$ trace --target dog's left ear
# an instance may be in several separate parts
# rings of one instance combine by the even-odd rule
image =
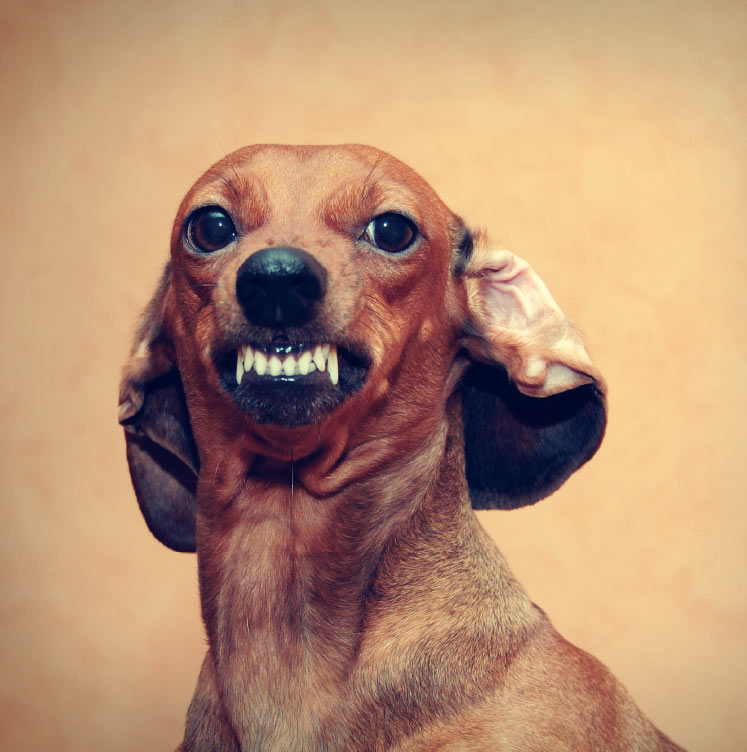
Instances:
[[[199,471],[199,460],[193,436],[182,383],[176,364],[171,338],[167,330],[167,310],[170,291],[170,270],[168,265],[137,332],[131,354],[123,370],[119,399],[119,421],[125,430],[127,458],[133,485],[141,511],[150,530],[157,539],[174,551],[195,552],[195,515],[197,478]]]
[[[473,360],[462,382],[462,397],[467,479],[474,508],[512,508],[533,503],[556,490],[571,474],[594,454],[602,439],[606,422],[605,384],[588,355],[580,335],[552,298],[547,287],[527,263],[510,252],[475,247],[461,275],[466,292],[467,310],[464,345]]]

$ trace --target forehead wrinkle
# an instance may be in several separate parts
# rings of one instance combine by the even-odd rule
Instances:
[[[386,184],[382,176],[364,186],[354,184],[341,187],[320,204],[320,212],[326,224],[337,227],[356,222],[368,221],[378,214],[388,211],[403,211],[411,215],[418,224],[421,220],[418,202],[415,195],[403,186]]]
[[[250,175],[240,174],[232,167],[207,174],[206,179],[196,186],[190,197],[188,210],[201,205],[216,204],[227,210],[244,230],[256,228],[265,222],[269,213],[269,206],[266,194],[259,182]]]

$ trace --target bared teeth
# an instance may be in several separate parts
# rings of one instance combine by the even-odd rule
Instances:
[[[337,351],[336,345],[329,348],[327,366],[330,379],[333,385],[338,385],[339,373]]]
[[[254,368],[257,374],[261,376],[265,375],[268,365],[268,360],[266,356],[260,351],[256,351],[255,354]]]
[[[325,370],[326,363],[326,359],[323,353],[322,346],[317,344],[313,352],[312,358],[315,365],[318,370],[323,371]]]
[[[252,368],[254,361],[255,356],[252,348],[248,346],[245,346],[245,353],[244,357],[243,366],[245,372],[249,372]],[[241,353],[241,348],[238,352]],[[238,357],[241,357],[240,353]]]
[[[299,357],[297,364],[298,372],[302,375],[307,375],[310,371],[310,366],[312,366],[312,355],[311,351],[307,350]]]
[[[253,370],[258,376],[264,376],[277,377],[283,375],[288,377],[295,376],[305,376],[316,371],[327,371],[332,385],[337,385],[339,381],[339,367],[337,346],[328,344],[322,344],[309,348],[304,348],[298,353],[283,356],[277,353],[270,354],[246,345],[239,347],[237,352],[236,381],[239,386],[245,374]]]

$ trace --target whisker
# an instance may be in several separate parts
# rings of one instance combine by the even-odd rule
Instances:
[[[372,178],[375,171],[378,167],[383,158],[383,155],[379,155],[373,164],[362,184],[361,202],[365,203],[369,198],[379,181],[379,177],[375,180],[369,186],[369,182]]]

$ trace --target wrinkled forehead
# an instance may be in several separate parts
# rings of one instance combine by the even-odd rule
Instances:
[[[312,213],[318,216],[384,208],[406,210],[417,223],[426,225],[446,219],[449,212],[429,185],[414,170],[390,155],[372,147],[357,145],[327,146],[297,146],[259,145],[244,148],[230,154],[211,167],[195,184],[183,201],[178,218],[182,219],[195,207],[211,203],[232,204],[251,202],[263,211],[266,217],[299,212]]]

